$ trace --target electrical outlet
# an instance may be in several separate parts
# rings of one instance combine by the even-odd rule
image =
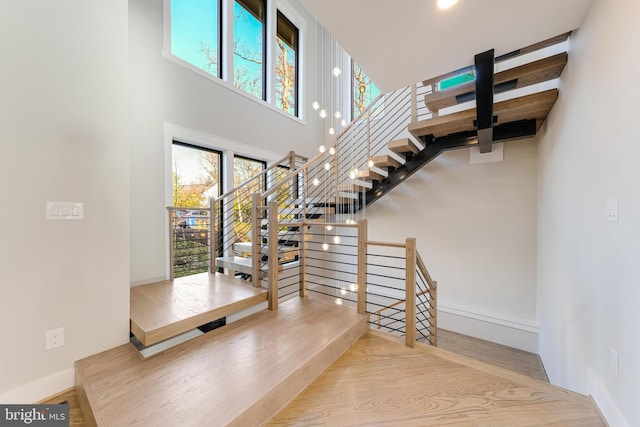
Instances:
[[[46,331],[46,341],[45,346],[46,350],[50,350],[64,345],[64,328],[60,328]]]
[[[618,376],[619,356],[617,352],[612,348],[611,350],[610,348],[610,369],[614,376]]]

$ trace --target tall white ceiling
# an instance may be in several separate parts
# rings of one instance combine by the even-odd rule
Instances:
[[[451,9],[439,11],[434,0],[300,0],[308,9],[362,67],[384,93],[422,80],[440,75],[472,64],[474,55],[493,48],[498,56],[578,28],[593,0],[461,0]]]

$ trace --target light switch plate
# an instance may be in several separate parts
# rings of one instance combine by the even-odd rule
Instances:
[[[81,202],[58,202],[48,201],[46,204],[46,220],[84,220],[84,204]]]

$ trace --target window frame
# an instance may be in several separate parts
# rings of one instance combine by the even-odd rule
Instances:
[[[222,45],[220,52],[220,78],[176,56],[171,53],[171,0],[163,0],[163,43],[162,56],[167,59],[230,91],[268,108],[273,111],[298,123],[306,124],[306,109],[298,106],[304,106],[306,101],[305,54],[306,33],[308,26],[307,20],[286,0],[266,0],[266,36],[263,40],[266,44],[266,58],[265,65],[267,69],[265,81],[266,87],[266,99],[261,99],[241,89],[236,88],[233,83],[233,5],[236,0],[222,0],[222,9],[220,14],[221,24],[221,36],[219,40]],[[298,73],[297,116],[278,108],[275,104],[275,43],[277,19],[276,13],[278,10],[298,29],[299,51],[297,56],[298,64],[297,68]]]
[[[295,84],[294,89],[294,110],[293,115],[297,117],[299,114],[299,88],[300,74],[299,70],[300,48],[300,30],[296,24],[291,20],[280,9],[276,9],[276,40],[279,33],[278,28],[278,24],[281,16],[285,23],[289,25],[295,29],[295,48],[293,49],[295,54],[294,69],[294,80]],[[276,83],[274,86],[275,89],[277,85],[277,72],[275,72],[277,65],[277,41],[276,43],[275,49],[276,53],[276,59],[274,62],[274,75]],[[281,108],[277,104],[277,96],[274,95],[274,105],[286,113],[293,114]]]

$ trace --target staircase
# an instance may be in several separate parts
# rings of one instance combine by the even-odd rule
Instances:
[[[265,423],[343,353],[373,325],[379,330],[403,338],[407,347],[416,347],[416,340],[437,345],[436,285],[416,249],[416,240],[409,238],[403,243],[369,241],[364,209],[444,151],[474,146],[489,152],[493,143],[532,137],[542,125],[558,96],[557,88],[537,87],[559,77],[567,61],[567,52],[556,52],[568,38],[567,34],[494,59],[492,51],[476,55],[475,65],[380,96],[335,139],[335,144],[308,160],[291,153],[233,190],[212,201],[207,209],[193,208],[208,227],[186,230],[179,221],[177,208],[169,208],[173,260],[178,231],[182,239],[203,240],[209,247],[206,254],[189,255],[207,263],[209,272],[176,279],[173,261],[170,280],[131,289],[131,330],[143,346],[161,344],[224,317],[237,321],[145,359],[129,344],[76,362],[76,385],[84,412],[91,414],[88,425],[157,425],[172,419],[191,425],[252,425]],[[460,74],[476,72],[475,81],[439,91],[440,82]]]

